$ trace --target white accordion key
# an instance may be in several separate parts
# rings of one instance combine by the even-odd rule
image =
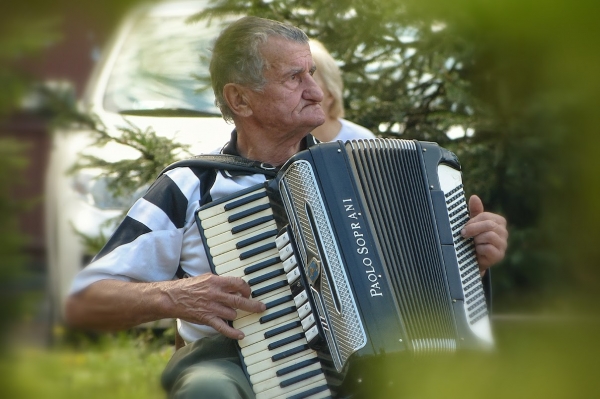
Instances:
[[[201,220],[207,220],[213,217],[221,218],[225,215],[228,216],[228,214],[237,212],[245,210],[254,206],[268,203],[268,199],[265,193],[261,197],[250,201],[246,201],[247,203],[243,205],[237,206],[235,211],[230,210],[226,210],[226,203],[206,208],[204,210],[200,211],[199,215]],[[255,196],[259,190],[255,190],[247,193],[243,195],[236,198],[238,200]]]
[[[263,320],[268,319],[272,315],[287,308],[294,306],[292,301],[284,303],[267,310],[261,313],[252,313],[244,317],[237,319],[233,321],[233,327],[241,330],[245,327],[257,323],[261,323],[261,319]]]
[[[296,353],[286,358],[275,361],[272,361],[271,357],[260,362],[252,364],[246,364],[247,368],[247,371],[250,376],[250,380],[253,381],[253,376],[266,371],[273,369],[277,370],[285,364],[305,356],[316,356],[315,351],[311,350],[307,350],[305,351]]]
[[[286,297],[290,296],[289,290],[276,290],[259,299],[260,301],[266,304],[273,301],[277,300],[281,300]],[[236,319],[240,319],[255,312],[250,312],[238,309],[236,309],[237,315]]]
[[[260,228],[250,231],[243,235],[236,236],[232,239],[227,240],[228,237],[224,234],[219,235],[217,238],[222,238],[221,242],[215,242],[214,245],[211,245],[210,254],[214,257],[230,251],[238,250],[243,251],[243,248],[238,247],[238,245],[243,239],[255,237],[268,232],[274,233],[276,230],[276,226],[272,223],[265,225],[259,226]],[[267,237],[261,242],[266,243],[270,242],[272,239]]]
[[[295,341],[272,350],[264,350],[249,356],[244,357],[244,361],[247,366],[260,362],[264,360],[269,359],[273,360],[273,358],[278,359],[277,354],[282,360],[287,357],[287,353],[291,351],[303,352],[309,350],[307,344],[307,340],[303,337],[301,340]],[[306,348],[303,347],[306,345]]]
[[[240,260],[239,257],[225,262],[215,266],[216,273],[220,275],[229,271],[242,267],[247,267],[249,263],[257,262],[273,256],[278,256],[276,249],[274,249],[267,251],[263,252],[253,257],[250,261],[246,260]]]
[[[255,229],[255,227],[245,228],[249,224],[244,220],[240,220],[233,223],[223,223],[210,228],[205,231],[205,235],[207,239],[214,239],[218,241],[224,239],[228,236],[242,234],[244,234],[250,230]],[[257,218],[266,219],[262,223],[258,223],[257,226],[263,225],[269,223],[276,225],[273,220],[266,220],[272,217],[271,211],[267,209],[255,215]],[[224,236],[220,238],[217,236]]]
[[[269,338],[248,346],[240,348],[244,358],[246,357],[265,350],[269,345],[288,338],[296,336],[296,337],[300,337],[303,332],[302,327],[297,327],[286,332]]]
[[[255,339],[256,339],[255,334],[259,334],[260,337],[257,339],[264,339],[264,332],[269,329],[276,328],[281,324],[297,320],[297,314],[291,313],[280,318],[263,324],[259,322],[254,323],[246,326],[243,330],[246,336],[242,341],[250,342]]]
[[[291,357],[287,361],[277,365],[277,367],[269,367],[264,370],[255,372],[254,374],[250,375],[250,381],[254,384],[276,377],[278,371],[290,366],[313,359],[317,358],[316,352],[311,351],[307,351],[307,352],[298,357]]]
[[[306,373],[315,372],[313,371],[321,370],[321,365],[317,362],[285,375],[272,378],[256,384],[253,388],[259,395],[262,392],[273,388],[280,387],[280,383],[285,385],[285,381],[289,381],[295,377],[298,377]]]
[[[257,394],[256,399],[283,398],[293,397],[294,395],[303,393],[317,387],[324,386],[324,389],[327,389],[324,375],[321,370],[320,373],[307,379],[303,380],[298,383],[283,388],[277,387],[268,390]]]

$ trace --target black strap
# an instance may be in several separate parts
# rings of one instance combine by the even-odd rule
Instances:
[[[239,156],[224,154],[203,154],[187,159],[175,162],[162,170],[159,176],[174,168],[183,167],[210,169],[220,170],[230,172],[241,172],[245,174],[263,174],[268,177],[275,177],[277,173],[277,168],[269,164],[256,161],[252,161]]]

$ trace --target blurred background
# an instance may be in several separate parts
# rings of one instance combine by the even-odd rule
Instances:
[[[386,370],[396,378],[395,386],[374,388],[379,397],[408,397],[427,398],[465,396],[586,398],[600,395],[594,364],[598,358],[600,267],[599,145],[600,29],[596,21],[600,4],[591,0],[506,0],[498,3],[475,0],[375,0],[201,1],[183,11],[134,11],[142,2],[134,0],[81,1],[65,0],[29,0],[0,4],[0,292],[3,302],[1,318],[3,397],[161,397],[157,377],[173,350],[169,331],[159,336],[146,330],[74,339],[61,323],[60,302],[72,273],[86,264],[110,233],[112,222],[164,165],[186,154],[211,149],[228,137],[229,127],[222,124],[206,91],[208,45],[220,27],[219,16],[251,14],[293,23],[326,45],[344,72],[346,117],[381,136],[435,141],[455,152],[462,162],[466,189],[481,196],[487,209],[505,215],[510,234],[508,257],[493,269],[493,321],[499,349],[495,354],[410,364],[394,364]],[[90,147],[104,148],[120,138],[119,150],[84,152]],[[216,132],[214,142],[192,134],[205,131]],[[146,148],[156,155],[152,162],[142,154]],[[470,384],[464,388],[464,370],[469,370]],[[140,64],[145,68],[128,70],[125,66]]]

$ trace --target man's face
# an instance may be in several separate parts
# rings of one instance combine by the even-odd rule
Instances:
[[[312,76],[315,68],[308,44],[299,43],[276,37],[271,37],[260,49],[267,64],[264,74],[267,82],[262,91],[251,93],[253,114],[257,122],[273,134],[279,135],[283,138],[293,135],[299,135],[303,136],[326,120],[320,103],[323,99],[323,93]]]

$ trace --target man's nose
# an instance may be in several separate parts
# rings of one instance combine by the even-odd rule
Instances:
[[[308,75],[305,81],[306,87],[303,93],[303,98],[309,100],[317,102],[321,102],[324,98],[324,94],[322,90],[312,75]]]

